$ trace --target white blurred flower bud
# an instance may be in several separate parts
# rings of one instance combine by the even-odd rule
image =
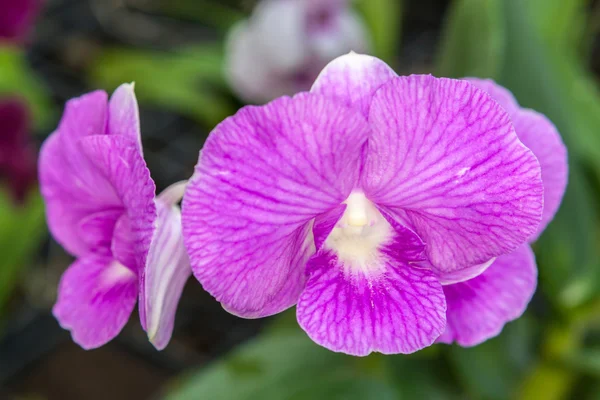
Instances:
[[[368,52],[369,42],[366,30],[357,14],[351,9],[347,0],[262,0],[257,6],[250,18],[233,27],[228,37],[226,51],[226,70],[227,78],[233,90],[244,100],[251,103],[263,103],[283,95],[289,95],[309,89],[323,67],[330,61],[336,57],[352,51],[361,53]]]

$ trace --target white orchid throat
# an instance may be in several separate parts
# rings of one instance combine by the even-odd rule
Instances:
[[[381,259],[381,248],[392,240],[393,230],[389,223],[366,196],[361,192],[355,191],[343,202],[347,205],[344,213],[325,241],[325,248],[335,253],[347,273],[353,275],[359,273],[372,275],[382,271],[384,264]]]

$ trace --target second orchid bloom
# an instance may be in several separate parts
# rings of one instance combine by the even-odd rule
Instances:
[[[61,326],[71,331],[74,341],[87,349],[101,346],[115,337],[126,324],[138,299],[141,324],[158,350],[166,347],[172,333],[177,303],[187,279],[191,273],[181,234],[181,214],[177,204],[183,195],[184,183],[177,183],[155,198],[155,186],[143,158],[137,102],[131,85],[121,85],[109,101],[105,92],[97,91],[70,101],[57,130],[45,142],[40,155],[40,184],[46,207],[48,225],[55,239],[77,259],[67,270],[61,280],[56,304],[53,311]]]

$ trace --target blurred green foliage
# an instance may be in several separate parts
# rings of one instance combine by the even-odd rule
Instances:
[[[402,16],[403,0],[360,0],[356,2],[356,7],[360,12],[370,33],[372,42],[373,54],[387,62],[393,64],[396,52],[400,45],[401,40]]]
[[[216,28],[222,32],[225,33],[236,23],[242,20],[246,17],[243,13],[223,3],[209,0],[197,0],[193,1],[187,0],[158,0],[158,7],[164,14],[183,19],[196,21],[204,25]]]
[[[273,400],[331,399],[348,400],[371,398],[385,400],[392,400],[398,398],[394,386],[387,375],[380,376],[383,369],[376,364],[385,362],[382,357],[378,360],[356,358],[332,352],[317,346],[303,333],[289,330],[265,335],[245,344],[224,359],[194,375],[182,379],[176,383],[171,394],[165,397],[170,400],[204,399],[221,400],[248,400],[252,399]]]
[[[223,74],[223,59],[222,50],[216,44],[182,49],[172,52],[159,52],[120,48],[106,49],[90,73],[93,84],[111,91],[124,82],[136,82],[136,94],[140,102],[155,105],[187,116],[210,128],[235,111],[235,106],[227,92]]]
[[[15,206],[12,196],[0,190],[0,253],[2,257],[0,261],[0,327],[2,319],[2,311],[13,289],[18,282],[22,268],[34,257],[42,239],[46,233],[45,226],[44,205],[42,199],[37,191],[32,192],[23,205]]]
[[[441,41],[436,71],[438,76],[455,77],[494,77],[498,75],[500,70],[506,43],[504,22],[502,16],[502,2],[495,0],[460,0],[455,2],[449,11]]]
[[[331,352],[314,344],[298,326],[293,309],[282,314],[256,339],[241,346],[223,359],[195,373],[180,378],[169,387],[165,398],[169,400],[183,400],[199,398],[222,399],[348,399],[406,399],[457,400],[466,398],[502,400],[515,397],[519,389],[519,381],[535,360],[535,342],[540,333],[532,318],[525,317],[507,326],[502,335],[474,348],[464,349],[457,346],[436,345],[411,355],[386,356],[376,353],[362,359]]]
[[[22,271],[36,255],[42,240],[46,233],[43,202],[37,189],[31,191],[23,204],[16,204],[9,193],[0,186],[0,329],[2,325],[3,315],[7,302],[20,280]],[[26,102],[32,113],[32,128],[40,129],[46,129],[54,117],[55,111],[44,86],[27,64],[23,49],[8,45],[0,46],[0,97],[7,96],[13,96],[21,98]],[[0,135],[2,135],[2,126],[0,126]]]
[[[210,129],[226,117],[234,113],[237,105],[232,101],[227,84],[224,79],[223,63],[224,59],[222,46],[217,44],[206,44],[165,52],[125,48],[114,48],[104,49],[89,72],[92,86],[112,90],[124,82],[136,82],[136,93],[140,102],[157,106],[182,114],[197,121],[201,124]],[[391,63],[400,44],[401,31],[402,1],[396,0],[359,0],[356,5],[371,33],[374,54]],[[211,1],[176,0],[157,2],[158,10],[167,15],[195,21],[219,30],[224,36],[233,25],[244,18],[244,14],[226,5]]]
[[[35,127],[39,129],[46,127],[52,119],[54,112],[53,106],[47,95],[46,89],[29,67],[21,49],[9,46],[0,46],[0,96],[16,95],[25,99],[32,110]]]

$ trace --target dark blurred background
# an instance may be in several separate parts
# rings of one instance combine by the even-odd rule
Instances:
[[[364,22],[372,53],[390,63],[399,74],[426,73],[454,77],[473,76],[492,77],[513,91],[520,103],[546,114],[557,125],[569,149],[571,174],[568,191],[559,215],[535,246],[540,272],[539,288],[524,317],[507,325],[501,335],[471,350],[439,344],[411,356],[352,358],[326,352],[304,338],[295,325],[293,312],[260,320],[242,320],[227,313],[192,279],[188,282],[178,310],[174,336],[167,349],[159,353],[151,346],[134,315],[120,336],[100,349],[85,352],[76,345],[50,314],[60,276],[72,260],[47,234],[41,202],[31,174],[1,173],[5,188],[0,204],[0,312],[0,399],[229,399],[600,399],[600,96],[597,89],[600,66],[600,2],[577,0],[357,0],[350,4]],[[56,126],[66,101],[98,87],[110,91],[123,82],[136,81],[145,156],[159,190],[174,182],[190,177],[204,139],[215,124],[244,105],[225,77],[226,39],[230,27],[252,14],[256,0],[48,0],[42,3],[24,39],[0,45],[0,95],[19,99],[29,116],[22,136],[29,138],[20,148],[35,149]],[[11,187],[29,182],[29,191],[20,197]],[[0,0],[0,15],[8,9],[10,1]]]

